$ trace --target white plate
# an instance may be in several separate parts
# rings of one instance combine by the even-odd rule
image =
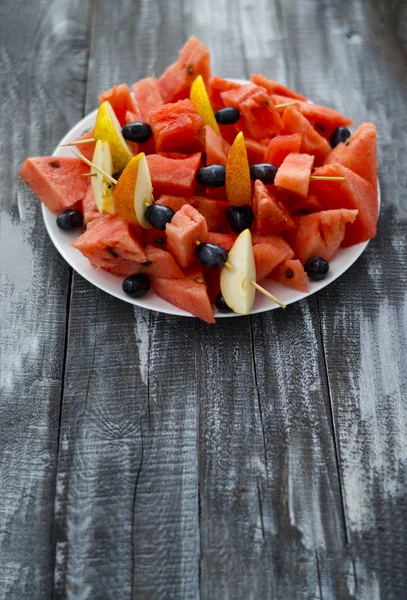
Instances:
[[[42,205],[43,215],[46,227],[52,241],[59,252],[75,271],[91,283],[102,290],[126,302],[149,309],[169,314],[192,317],[193,315],[170,304],[158,297],[152,290],[144,297],[140,299],[132,299],[122,291],[122,278],[101,270],[94,268],[86,258],[76,249],[70,245],[79,235],[77,231],[70,232],[59,229],[56,224],[56,214],[50,211],[46,206]],[[365,249],[369,242],[363,242],[348,248],[340,248],[331,262],[328,275],[324,280],[317,282],[309,282],[309,293],[305,294],[282,284],[267,279],[262,281],[262,286],[277,297],[287,305],[303,299],[327,286],[340,276],[355,262]],[[93,127],[96,117],[97,109],[78,122],[64,137],[53,153],[54,156],[73,156],[70,148],[60,146],[74,140],[81,136],[85,130]],[[279,308],[276,304],[257,291],[255,303],[251,313],[258,313]],[[215,312],[215,318],[238,317],[233,313],[224,314]],[[380,207],[380,189],[378,199]]]

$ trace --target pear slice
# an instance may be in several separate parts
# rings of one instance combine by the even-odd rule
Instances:
[[[144,153],[140,153],[132,158],[125,168],[118,181],[114,191],[114,200],[117,211],[123,220],[132,223],[140,225],[144,228],[151,228],[150,224],[145,218],[145,212],[147,207],[153,203],[153,191],[151,179],[147,161]]]
[[[94,130],[94,136],[96,140],[108,141],[112,157],[114,172],[123,169],[133,156],[133,152],[122,135],[122,129],[111,105],[108,101],[104,101],[100,106],[97,115]]]
[[[113,184],[106,179],[99,171],[92,167],[91,170],[91,184],[96,204],[99,212],[104,213],[115,214],[116,211],[114,202],[113,189]],[[108,142],[99,140],[96,143],[92,161],[99,168],[111,176],[113,172],[113,166],[111,154]]]
[[[213,111],[208,94],[204,81],[201,75],[198,75],[192,84],[190,91],[190,100],[201,117],[205,125],[209,125],[216,134],[221,135],[220,130]]]
[[[250,170],[244,136],[242,132],[239,132],[234,141],[230,149],[226,165],[226,192],[229,203],[234,206],[248,205],[252,205],[252,196],[251,187]]]
[[[246,315],[250,313],[254,303],[256,291],[251,282],[256,280],[256,270],[250,230],[246,229],[236,239],[228,255],[228,261],[221,270],[220,277],[220,282],[221,292],[227,305],[236,313]]]

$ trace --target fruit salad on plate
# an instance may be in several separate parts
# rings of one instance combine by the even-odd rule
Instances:
[[[26,158],[19,175],[52,213],[61,231],[78,233],[72,245],[95,269],[114,274],[128,298],[144,298],[153,295],[211,324],[220,313],[250,314],[257,294],[266,294],[271,307],[285,304],[270,291],[270,282],[277,282],[306,296],[316,282],[325,279],[334,265],[338,250],[366,242],[375,236],[379,209],[377,174],[376,129],[372,123],[363,123],[351,133],[352,120],[334,109],[312,103],[306,97],[261,74],[252,74],[249,82],[238,82],[211,75],[210,53],[204,44],[192,36],[180,51],[178,59],[158,79],[150,76],[129,86],[123,82],[100,94],[100,105],[91,128],[68,144],[72,155]]]

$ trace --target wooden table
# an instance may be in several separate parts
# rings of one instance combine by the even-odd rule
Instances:
[[[239,0],[176,0],[156,2],[149,0],[2,0],[0,7],[0,288],[1,364],[0,387],[0,599],[196,599],[407,599],[407,269],[406,125],[407,121],[407,5],[405,0]],[[51,153],[61,136],[82,116],[97,106],[97,94],[112,84],[161,73],[190,34],[200,37],[212,51],[214,73],[243,79],[253,71],[262,72],[352,116],[356,121],[371,120],[378,126],[382,204],[378,236],[352,268],[325,290],[288,308],[247,318],[221,320],[216,326],[142,310],[119,301],[91,286],[69,268],[48,239],[38,202],[15,177],[25,156]]]

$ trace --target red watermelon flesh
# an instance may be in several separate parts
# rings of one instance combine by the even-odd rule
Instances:
[[[141,120],[150,124],[149,116],[151,111],[156,110],[164,104],[163,100],[160,93],[157,79],[154,76],[142,79],[132,85],[133,94],[134,94]]]
[[[237,237],[237,234],[225,234],[221,233],[209,232],[208,235],[208,242],[220,245],[228,252],[230,251]]]
[[[252,83],[243,85],[237,89],[228,91],[221,94],[222,99],[226,105],[237,108],[240,112],[250,136],[255,139],[263,139],[280,133],[284,130],[284,125],[268,94],[263,88],[259,87]]]
[[[311,172],[314,161],[314,156],[307,154],[290,153],[284,160],[278,170],[274,182],[276,186],[292,192],[306,198],[308,194]]]
[[[315,164],[319,165],[324,161],[326,157],[330,152],[331,148],[327,140],[318,133],[307,119],[301,114],[295,106],[284,109],[283,119],[286,134],[302,133],[301,153],[313,154],[315,157]]]
[[[295,228],[292,217],[286,207],[274,197],[260,180],[256,180],[255,185],[255,189],[253,203],[253,209],[255,217],[256,231],[261,235],[267,235]]]
[[[216,297],[220,292],[220,269],[213,269],[203,266],[202,269],[203,275],[207,286],[207,290],[209,298],[211,303],[214,304]]]
[[[264,76],[264,75],[253,73],[250,79],[257,85],[265,88],[269,95],[276,94],[280,94],[289,97],[290,100],[294,99],[303,100],[307,100],[304,96],[277,82]]]
[[[368,181],[376,188],[377,186],[377,150],[376,145],[377,141],[376,126],[372,123],[367,122],[361,124],[346,142],[338,144],[327,157],[325,161],[326,164],[335,163],[341,164]]]
[[[286,237],[288,242],[293,249],[296,257],[304,264],[309,258],[316,257],[321,257],[329,262],[341,244],[345,236],[345,230],[347,223],[353,223],[357,216],[358,210],[337,209],[299,216],[294,218],[296,227],[295,231],[288,232]]]
[[[155,146],[154,137],[151,137],[147,142],[139,143],[131,142],[127,142],[133,151],[134,155],[136,155],[140,152],[144,152],[146,155],[155,153]],[[125,117],[126,123],[131,123],[135,121],[140,121],[141,119],[139,113],[135,113],[128,111]]]
[[[19,174],[22,179],[27,183],[35,195],[53,212],[59,212],[71,207],[78,202],[82,201],[85,195],[89,181],[87,177],[81,176],[89,172],[89,167],[77,157],[44,157],[37,157],[27,158],[21,167]]]
[[[103,214],[99,212],[96,204],[93,192],[92,185],[89,183],[85,194],[82,202],[82,206],[83,220],[85,229],[89,223]]]
[[[167,195],[163,195],[154,203],[157,204],[166,206],[177,212],[186,204],[190,201],[186,198],[175,196]]]
[[[215,231],[225,226],[227,222],[226,212],[230,206],[228,202],[218,201],[206,198],[206,197],[194,196],[188,199],[169,195],[162,195],[156,202],[156,204],[161,204],[169,207],[176,212],[182,208],[185,204],[189,204],[198,210],[204,217],[209,231]]]
[[[273,164],[278,167],[279,167],[287,156],[291,153],[299,153],[301,148],[302,136],[299,132],[291,135],[287,135],[277,136],[271,139],[267,148],[264,154],[264,162],[268,162]]]
[[[323,210],[323,205],[318,199],[316,195],[309,195],[306,199],[295,195],[290,203],[290,211],[293,216],[297,216],[302,214],[306,214],[318,212]]]
[[[137,108],[127,84],[123,83],[107,90],[99,95],[99,102],[100,104],[105,101],[109,101],[122,127],[126,122],[125,117],[127,111],[133,112],[137,112]]]
[[[159,277],[164,277],[172,279],[183,279],[184,275],[181,269],[179,268],[171,254],[163,249],[148,245],[145,248],[146,259],[145,263],[139,265],[138,270],[133,273],[142,273],[147,275],[152,278]]]
[[[185,204],[180,210],[176,212],[170,223],[166,224],[167,243],[167,247],[169,251],[174,257],[178,264],[183,268],[189,267],[195,260],[195,251],[197,246],[196,242],[206,242],[208,238],[208,231],[205,218],[191,205]]]
[[[76,147],[82,155],[86,157],[87,159],[92,161],[95,148],[95,141],[89,143],[83,144],[78,144]],[[91,128],[74,141],[74,142],[90,139],[94,139],[94,128]]]
[[[153,278],[151,282],[154,290],[162,299],[179,308],[186,311],[199,318],[209,323],[215,323],[212,306],[208,296],[207,288],[205,282],[202,272],[199,267],[194,266],[185,273],[184,279]]]
[[[259,282],[266,278],[277,265],[287,260],[288,254],[280,249],[269,243],[261,243],[253,246],[256,268],[256,280]]]
[[[250,166],[254,164],[264,162],[264,156],[268,146],[269,140],[268,138],[263,139],[258,141],[250,138],[245,138],[245,142],[249,163]]]
[[[193,195],[196,183],[195,181],[196,173],[201,165],[201,153],[196,153],[185,159],[172,159],[153,154],[147,156],[147,161],[153,186],[153,190],[156,197],[165,194],[169,194],[177,196],[190,197]]]
[[[299,101],[295,107],[303,115],[323,137],[329,140],[335,129],[342,126],[346,127],[350,126],[355,122],[335,109],[312,103]],[[285,96],[274,94],[272,98],[274,104],[280,104],[292,101],[292,99]]]
[[[264,243],[273,245],[276,249],[280,250],[286,254],[288,258],[294,258],[294,253],[292,249],[289,245],[283,238],[281,235],[272,235],[262,236],[258,234],[253,234],[252,239],[253,245],[262,244]]]
[[[214,111],[224,108],[224,104],[221,97],[221,93],[229,90],[239,88],[241,84],[231,81],[222,78],[217,76],[212,76],[209,81],[209,87],[208,92],[211,104]]]
[[[376,187],[349,169],[336,163],[332,163],[316,169],[314,174],[320,176],[338,176],[345,177],[346,181],[311,181],[310,192],[315,194],[326,210],[330,209],[345,208],[352,210],[359,210],[358,215],[353,224],[347,224],[343,246],[349,246],[373,238],[376,234],[378,215],[378,199]]]
[[[164,102],[174,102],[188,97],[190,88],[197,75],[201,75],[207,88],[208,87],[210,76],[210,54],[208,48],[199,40],[195,36],[191,36],[180,51],[178,60],[167,68],[158,80],[159,89]]]
[[[299,260],[289,259],[275,268],[270,275],[270,278],[307,294],[308,290],[308,279],[303,267],[303,266]]]
[[[149,113],[150,121],[154,136],[157,151],[179,151],[189,146],[194,142],[201,148],[201,143],[196,135],[203,125],[203,121],[188,98],[174,103],[169,103]]]
[[[153,228],[143,229],[142,234],[143,245],[146,247],[150,245],[163,250],[167,250],[167,237],[165,231],[161,231],[157,229]]]
[[[116,267],[115,273],[124,275],[131,274],[126,271],[130,268],[129,263],[141,263],[146,261],[146,255],[141,245],[133,235],[128,224],[124,223],[118,215],[103,215],[94,221],[80,237],[76,239],[72,246],[80,250],[85,257],[96,267],[107,268]],[[131,268],[135,268],[133,264]]]
[[[205,143],[206,161],[206,165],[217,164],[226,165],[228,155],[231,145],[219,135],[208,125],[203,127]]]

